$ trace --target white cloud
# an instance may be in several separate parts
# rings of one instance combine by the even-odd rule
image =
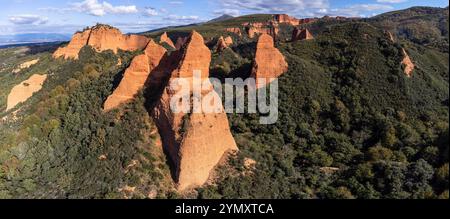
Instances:
[[[49,18],[38,15],[31,15],[27,14],[29,15],[17,15],[11,16],[9,17],[9,21],[17,25],[40,25],[44,24],[48,22],[48,19]]]
[[[134,5],[114,6],[111,4],[105,1],[101,3],[98,2],[98,0],[86,0],[82,2],[73,3],[72,5],[74,10],[81,12],[87,13],[91,15],[98,16],[103,16],[107,14],[129,14],[138,13],[138,8]]]
[[[277,1],[269,0],[220,0],[221,7],[225,9],[244,10],[252,12],[267,13],[278,13],[301,14],[308,10],[317,10],[329,8],[329,0],[313,0],[315,1],[307,0],[281,0]]]
[[[378,11],[386,11],[394,9],[395,8],[389,5],[379,4],[356,4],[344,8],[330,9],[327,13],[327,15],[337,16],[356,17],[366,17],[368,12],[372,15],[375,14],[371,12]]]
[[[392,4],[401,3],[407,2],[409,0],[377,0],[378,3],[388,3]]]
[[[155,8],[147,7],[146,9],[145,7],[144,13],[143,11],[144,15],[149,16],[155,16],[159,15],[159,13]]]
[[[197,21],[199,20],[199,16],[192,15],[190,16],[171,15],[170,15],[165,18],[169,19],[173,21],[184,22],[192,22]]]

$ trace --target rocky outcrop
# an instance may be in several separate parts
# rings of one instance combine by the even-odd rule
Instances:
[[[166,32],[164,32],[160,37],[160,41],[161,45],[163,43],[165,43],[173,48],[176,48],[173,42],[168,36]]]
[[[118,29],[104,25],[97,25],[91,29],[91,34],[88,41],[88,45],[92,46],[97,52],[107,51],[108,50],[112,50],[115,54],[120,49],[126,51],[132,51],[142,49],[149,43],[149,39],[143,36],[133,35],[123,35]]]
[[[170,107],[171,99],[176,97],[178,89],[171,85],[179,78],[184,78],[193,86],[200,89],[200,84],[195,83],[194,75],[194,71],[198,71],[202,72],[201,79],[207,79],[203,82],[209,82],[209,68],[211,60],[211,52],[205,44],[202,36],[194,31],[186,44],[179,53],[177,62],[169,80],[167,88],[165,87],[160,99],[156,105],[153,115],[162,137],[165,150],[171,159],[174,167],[174,174],[179,190],[182,190],[203,185],[209,177],[211,172],[219,162],[228,152],[237,150],[236,144],[231,134],[227,117],[223,109],[220,98],[211,86],[201,88],[202,96],[193,98],[202,104],[211,105],[210,99],[203,95],[207,94],[212,95],[214,100],[212,105],[217,111],[212,113],[204,112],[194,112],[188,113],[180,112],[176,112]],[[186,96],[190,97],[195,94],[191,89]],[[175,103],[179,100],[175,99]]]
[[[238,27],[234,27],[230,28],[226,28],[225,30],[228,32],[236,34],[239,36],[242,36],[242,32],[240,28]]]
[[[56,50],[53,55],[54,59],[55,58],[63,57],[65,59],[78,59],[79,52],[83,47],[87,45],[91,31],[91,29],[87,29],[86,31],[80,32],[75,33],[68,45],[65,47],[61,47]]]
[[[13,73],[19,73],[19,72],[32,66],[33,65],[37,64],[39,61],[39,59],[35,59],[35,60],[28,61],[21,64],[15,69],[14,68]]]
[[[176,50],[180,50],[186,43],[188,39],[188,37],[178,37],[177,41],[175,45]]]
[[[132,61],[130,65],[126,71],[122,80],[119,85],[115,90],[112,95],[108,97],[104,105],[104,110],[107,111],[111,110],[117,107],[122,104],[134,99],[135,95],[143,88],[152,70],[156,68],[159,64],[162,58],[166,52],[166,49],[161,46],[157,44],[151,39],[145,50],[144,54],[136,56]]]
[[[224,39],[225,43],[227,46],[231,46],[233,43],[233,39],[229,36]]]
[[[273,16],[273,21],[278,23],[281,24],[289,24],[295,26],[302,25],[300,24],[305,24],[313,22],[317,20],[316,18],[312,18],[298,19],[294,17],[290,16],[286,14],[277,14]]]
[[[140,50],[144,48],[148,44],[149,40],[147,37],[138,35],[123,35],[118,29],[105,25],[97,25],[93,27],[88,29],[87,29],[82,32],[77,32],[67,46],[59,48],[53,55],[54,58],[62,57],[66,59],[78,59],[78,55],[80,51],[84,46],[88,45],[95,49],[97,52],[101,52],[109,50],[114,51],[112,52],[117,53],[119,49],[126,51],[131,51]]]
[[[42,75],[34,74],[28,79],[17,85],[13,88],[8,96],[7,101],[7,111],[14,108],[14,107],[20,103],[27,101],[33,94],[41,90],[43,84],[47,78],[47,75]]]
[[[279,28],[277,23],[270,22],[268,23],[244,23],[245,29],[249,37],[249,38],[253,38],[257,35],[263,34],[267,34],[273,37],[274,38],[276,38],[279,32]]]
[[[415,68],[415,66],[411,59],[407,53],[405,49],[402,49],[403,59],[401,63],[404,69],[404,73],[409,77],[413,76],[412,75],[412,73]]]
[[[224,39],[222,35],[217,41],[215,48],[216,48],[216,52],[218,52],[222,51],[227,48],[231,45],[233,44],[233,39],[229,36],[225,38]]]
[[[300,25],[300,20],[285,14],[278,14],[273,16],[274,21],[275,21],[279,23],[285,23],[290,24],[295,26]]]
[[[256,79],[265,78],[267,83],[258,83],[257,86],[258,88],[262,87],[271,82],[275,78],[277,78],[281,75],[286,72],[288,68],[288,64],[284,57],[281,53],[274,45],[274,41],[271,36],[266,34],[262,34],[259,38],[257,44],[256,53],[251,76]]]
[[[293,41],[305,40],[309,40],[314,39],[313,35],[310,33],[308,29],[300,29],[296,27],[293,32],[292,37],[292,41],[295,42]]]

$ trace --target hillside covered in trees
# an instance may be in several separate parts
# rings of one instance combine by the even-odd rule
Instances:
[[[290,41],[294,26],[281,23],[275,43],[289,65],[288,71],[279,77],[279,119],[274,125],[260,125],[258,114],[227,114],[232,134],[240,150],[216,171],[207,185],[185,192],[178,192],[171,175],[171,164],[161,146],[161,138],[147,108],[155,101],[155,94],[145,89],[141,90],[133,101],[109,112],[103,111],[103,103],[118,85],[134,57],[144,53],[139,51],[98,52],[88,44],[81,49],[78,60],[53,59],[54,46],[34,48],[17,47],[0,50],[0,198],[216,198],[361,199],[422,199],[449,198],[449,98],[448,9],[420,7],[389,13],[366,19],[337,19],[325,17],[299,26],[312,32],[313,40]],[[142,34],[157,41],[172,54],[177,54],[166,42],[160,42],[159,36],[165,31],[174,43],[185,37],[194,29],[203,35],[212,54],[210,75],[219,78],[249,78],[255,54],[256,38],[252,38],[241,28],[242,34],[226,30],[247,22],[266,22],[273,15],[249,15],[195,25],[147,32]],[[44,74],[48,77],[41,90],[24,102],[7,111],[7,97],[12,88],[35,74]],[[403,51],[407,52],[415,67],[410,78],[405,72]],[[231,36],[233,44],[224,49],[217,49],[217,38]],[[24,62],[37,59],[38,63],[13,73]]]

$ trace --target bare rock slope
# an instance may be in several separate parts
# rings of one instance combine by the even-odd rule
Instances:
[[[35,74],[28,79],[17,85],[13,88],[8,96],[7,101],[7,111],[13,108],[18,104],[26,101],[35,93],[41,90],[43,84],[47,78],[47,75],[43,75]]]
[[[136,56],[132,61],[130,66],[125,72],[124,76],[119,85],[115,90],[112,95],[109,96],[104,105],[104,110],[108,111],[117,107],[122,104],[127,102],[133,99],[136,94],[143,88],[148,78],[151,73],[159,64],[162,58],[166,52],[166,49],[161,46],[157,44],[151,39],[145,50],[144,54]]]

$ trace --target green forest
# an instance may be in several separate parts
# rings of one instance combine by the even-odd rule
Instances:
[[[232,132],[240,151],[222,167],[218,168],[214,182],[186,193],[178,193],[173,182],[169,165],[161,146],[161,138],[145,104],[154,98],[144,90],[130,103],[110,112],[103,112],[103,103],[118,85],[132,58],[142,52],[97,53],[88,45],[81,50],[79,60],[66,61],[52,58],[53,47],[36,51],[18,51],[22,48],[0,49],[0,118],[7,117],[0,125],[0,199],[14,198],[161,199],[189,198],[208,199],[258,199],[449,199],[449,88],[448,11],[444,9],[437,11],[425,8],[414,8],[407,10],[366,19],[342,21],[320,20],[307,26],[315,36],[314,40],[292,42],[279,40],[275,43],[289,64],[289,70],[279,78],[279,121],[272,125],[259,125],[259,114],[228,114]],[[255,49],[255,40],[218,30],[247,20],[266,19],[262,14],[192,27],[205,36],[231,35],[236,44],[220,52],[215,52],[214,43],[209,44],[213,54],[211,77],[249,77]],[[41,91],[15,109],[20,109],[14,119],[5,111],[7,94],[12,87],[36,73],[50,75]],[[417,67],[410,78],[403,73],[402,49],[406,50]],[[38,57],[40,62],[19,74],[9,73],[19,64]],[[185,34],[189,27],[166,29],[173,38]],[[434,35],[427,41],[420,38],[422,27],[430,28]],[[398,37],[394,43],[386,35],[386,25]],[[404,23],[406,18],[423,21],[414,25],[409,22]],[[391,19],[400,13],[405,19]],[[254,160],[255,165],[245,165],[249,159]],[[287,35],[291,29],[285,29],[280,32]],[[151,32],[147,36],[156,36],[160,32]]]

